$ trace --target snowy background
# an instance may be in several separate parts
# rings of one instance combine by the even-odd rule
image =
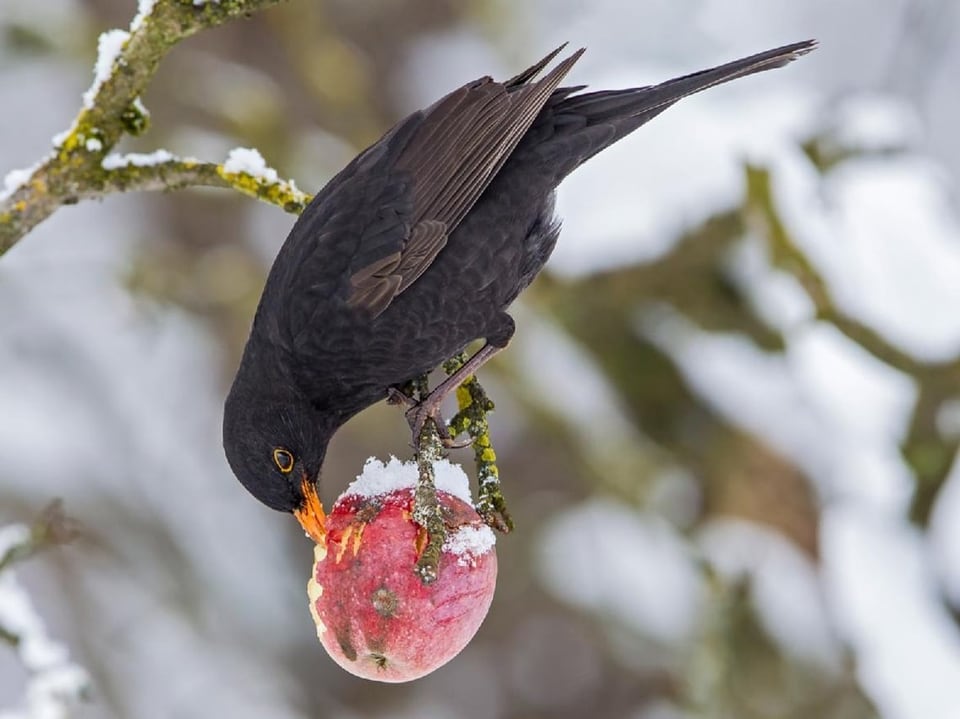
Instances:
[[[960,479],[952,468],[960,431],[960,284],[959,143],[960,5],[949,0],[702,0],[366,3],[296,1],[192,39],[170,54],[144,99],[153,116],[151,132],[122,149],[224,159],[232,146],[256,146],[279,172],[311,192],[402,114],[479,75],[510,76],[564,40],[589,49],[570,77],[595,89],[651,83],[788,42],[816,37],[821,49],[787,68],[737,82],[685,101],[576,173],[561,189],[558,207],[565,229],[549,272],[516,309],[518,338],[482,377],[499,410],[492,418],[501,472],[519,530],[498,542],[501,577],[491,613],[476,640],[451,665],[410,686],[372,686],[343,674],[317,644],[304,593],[312,550],[291,519],[260,507],[232,477],[220,450],[220,410],[267,268],[293,219],[278,210],[218,190],[117,198],[62,209],[0,260],[0,526],[29,522],[55,496],[84,528],[83,537],[0,574],[0,618],[42,619],[46,633],[70,653],[43,644],[39,661],[89,674],[85,700],[69,712],[76,717],[631,717],[863,717],[949,719],[960,717]],[[0,174],[35,163],[69,124],[92,77],[99,32],[129,25],[136,5],[118,0],[6,0],[0,6]],[[396,408],[376,407],[354,420],[334,441],[326,470],[328,502],[358,473],[366,457],[405,453],[405,425]],[[0,640],[0,717],[44,717],[38,669]],[[0,533],[0,553],[22,530]]]

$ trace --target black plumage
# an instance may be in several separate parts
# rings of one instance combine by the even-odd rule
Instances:
[[[475,80],[398,123],[384,137],[353,160],[319,192],[295,224],[270,271],[237,375],[226,401],[223,440],[229,464],[244,486],[270,508],[293,512],[315,539],[323,535],[323,514],[315,492],[327,445],[334,432],[354,414],[386,397],[389,390],[431,370],[479,337],[487,341],[472,370],[509,341],[515,326],[506,309],[542,268],[556,243],[559,227],[553,215],[554,188],[575,168],[688,95],[732,79],[784,65],[816,47],[807,40],[652,86],[584,94],[583,87],[559,87],[583,50],[560,62],[540,80],[535,80],[560,50],[509,81]]]

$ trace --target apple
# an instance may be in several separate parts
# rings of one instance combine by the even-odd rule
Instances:
[[[437,492],[448,533],[440,559],[438,579],[426,584],[414,570],[427,539],[425,530],[412,519],[417,468],[413,462],[404,463],[394,458],[386,464],[371,458],[360,476],[337,500],[326,517],[326,541],[315,546],[313,572],[307,588],[319,640],[333,660],[347,671],[363,678],[386,682],[402,682],[420,678],[448,662],[464,648],[478,630],[492,602],[497,574],[495,536],[472,507],[466,477],[460,468],[443,459],[435,464]]]

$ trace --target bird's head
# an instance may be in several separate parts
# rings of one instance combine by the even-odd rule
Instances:
[[[235,386],[226,400],[223,427],[223,443],[227,460],[238,479],[251,494],[272,509],[293,513],[307,534],[318,544],[325,541],[325,514],[317,492],[320,471],[329,441],[336,428],[307,402],[296,398],[280,400],[261,396],[249,396]]]

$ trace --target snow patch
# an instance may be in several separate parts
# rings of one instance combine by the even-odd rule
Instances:
[[[17,638],[17,652],[24,668],[28,673],[24,713],[2,714],[2,716],[49,717],[66,716],[66,707],[81,697],[90,681],[84,668],[70,662],[67,648],[50,638],[42,619],[36,611],[28,593],[18,582],[12,570],[0,571],[0,628]],[[0,528],[0,559],[17,547],[29,542],[31,533],[28,527],[19,524]]]
[[[458,566],[475,566],[477,558],[488,553],[496,545],[496,538],[491,528],[485,525],[467,525],[461,527],[449,535],[443,545],[443,551],[450,553],[458,557],[457,562]]]
[[[88,138],[85,143],[85,147],[87,151],[93,153],[101,151],[103,147],[102,143],[99,139],[95,138]]]
[[[3,185],[0,189],[0,200],[3,200],[15,193],[23,184],[25,184],[36,170],[42,163],[38,163],[27,168],[15,169],[10,171],[4,176]]]
[[[362,472],[347,488],[341,496],[374,497],[382,496],[398,490],[416,487],[419,474],[417,463],[410,461],[404,462],[391,455],[389,461],[385,463],[374,457],[369,458],[364,465]],[[472,505],[472,497],[470,492],[468,478],[460,466],[443,459],[434,463],[435,484],[437,489],[456,497],[467,503]]]
[[[704,553],[716,570],[731,580],[747,576],[751,579],[752,597],[759,619],[770,635],[777,640],[784,651],[834,671],[838,671],[842,663],[842,649],[834,636],[827,604],[820,585],[817,567],[781,535],[763,526],[736,519],[723,519],[710,522],[699,533],[697,540]]]
[[[902,99],[887,95],[871,94],[862,94],[845,100],[839,108],[837,122],[838,127],[832,139],[843,148],[854,148],[867,151],[880,151],[885,149],[909,146],[917,142],[922,135],[922,124],[914,108]]]
[[[545,587],[566,603],[635,629],[663,642],[687,641],[694,631],[703,601],[703,592],[700,571],[684,537],[660,518],[613,499],[595,498],[552,516],[537,542],[536,569]]]
[[[15,548],[28,542],[30,538],[30,529],[25,525],[17,524],[0,528],[0,559],[4,558],[8,552]]]
[[[244,173],[271,183],[279,181],[278,173],[272,168],[268,166],[259,151],[253,148],[234,148],[229,152],[227,161],[223,165],[224,171],[228,173]]]
[[[831,601],[833,615],[845,639],[856,653],[858,679],[885,716],[905,718],[955,719],[960,701],[960,643],[957,639],[956,626],[942,600],[942,588],[937,584],[925,536],[907,524],[894,522],[863,507],[847,504],[829,509],[821,521],[825,589]]]
[[[151,166],[175,160],[178,158],[168,151],[163,149],[159,149],[151,153],[130,153],[123,155],[114,153],[104,158],[101,164],[103,168],[109,170],[132,166],[142,167]],[[186,158],[189,162],[192,158]]]
[[[147,18],[153,10],[156,0],[139,0],[138,5],[138,12],[131,23],[130,30],[132,32],[139,30]]]
[[[94,69],[94,79],[93,83],[83,96],[83,103],[85,108],[89,109],[93,107],[95,97],[103,83],[109,78],[114,64],[118,59],[123,48],[130,36],[128,32],[118,29],[113,29],[100,34],[98,41],[98,57]]]

